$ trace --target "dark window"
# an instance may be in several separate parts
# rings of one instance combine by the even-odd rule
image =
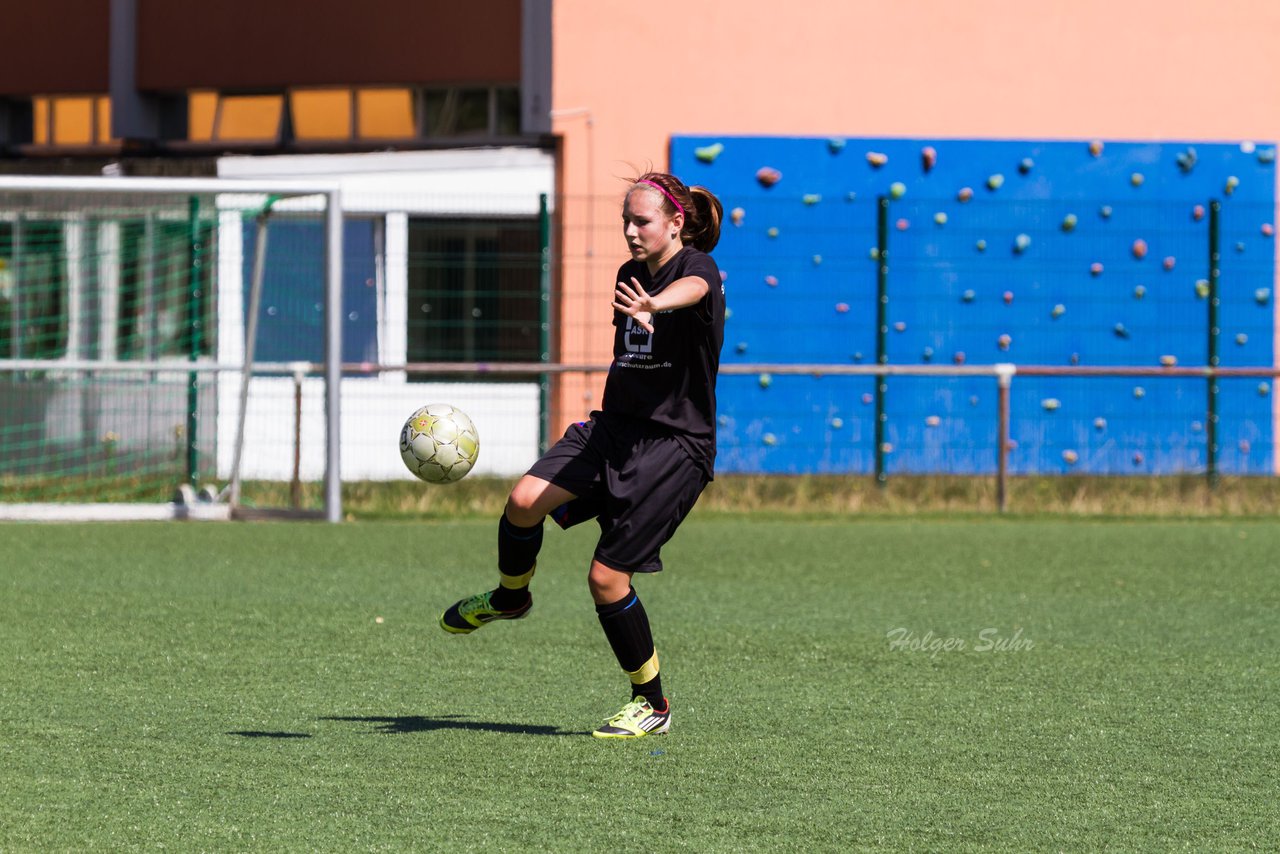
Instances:
[[[254,359],[258,362],[323,361],[325,333],[324,312],[325,295],[324,224],[317,219],[296,219],[282,216],[271,219],[267,227],[267,249]],[[343,222],[343,275],[342,362],[377,362],[377,301],[374,220],[353,217]],[[246,318],[250,297],[257,232],[257,222],[249,218],[243,225],[243,289]]]
[[[0,350],[6,358],[59,358],[67,353],[67,260],[65,252],[63,222],[18,221],[0,224],[0,300]]]
[[[541,351],[540,243],[537,219],[452,219],[412,218],[409,223],[408,292],[408,359],[412,362],[437,361],[538,361]]]
[[[430,89],[422,92],[423,114],[423,132],[426,137],[482,136],[514,136],[520,133],[520,96],[518,87],[454,87],[445,89]]]
[[[152,218],[127,220],[120,223],[121,231],[119,311],[117,326],[117,356],[125,360],[189,356],[191,349],[191,308],[193,299],[199,302],[202,319],[198,351],[201,356],[213,354],[216,319],[213,281],[214,261],[214,228],[211,222],[198,225],[198,240],[203,250],[197,293],[193,295],[191,288],[192,252],[190,222]]]

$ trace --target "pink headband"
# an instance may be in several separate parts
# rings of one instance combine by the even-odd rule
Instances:
[[[637,184],[644,184],[658,189],[676,208],[682,216],[685,215],[684,209],[680,204],[668,191],[658,184],[646,179],[637,181]]]

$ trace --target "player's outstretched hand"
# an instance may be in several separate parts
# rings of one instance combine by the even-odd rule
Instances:
[[[652,317],[654,310],[652,299],[647,293],[636,278],[632,277],[630,286],[623,282],[618,282],[613,303],[614,308],[632,317],[644,328],[649,332],[653,333]]]

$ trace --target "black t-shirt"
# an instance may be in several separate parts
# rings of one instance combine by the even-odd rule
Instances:
[[[617,281],[629,284],[633,276],[650,295],[660,294],[672,282],[690,276],[702,277],[708,284],[708,294],[695,305],[656,314],[651,321],[655,331],[651,334],[623,312],[614,311],[614,359],[606,382],[602,409],[606,416],[622,416],[646,420],[667,429],[711,478],[715,454],[716,399],[715,388],[723,339],[725,312],[724,288],[718,268],[710,256],[694,248],[685,247],[653,276],[644,262],[630,260],[618,270]]]

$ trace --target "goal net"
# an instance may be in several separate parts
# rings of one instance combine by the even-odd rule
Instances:
[[[337,471],[340,340],[341,211],[335,186],[194,179],[95,178],[0,178],[0,518],[225,518],[258,505],[338,520],[341,516]],[[284,485],[280,488],[244,490],[241,483],[249,479]],[[273,291],[263,293],[269,264]],[[303,480],[323,486],[299,489]]]

